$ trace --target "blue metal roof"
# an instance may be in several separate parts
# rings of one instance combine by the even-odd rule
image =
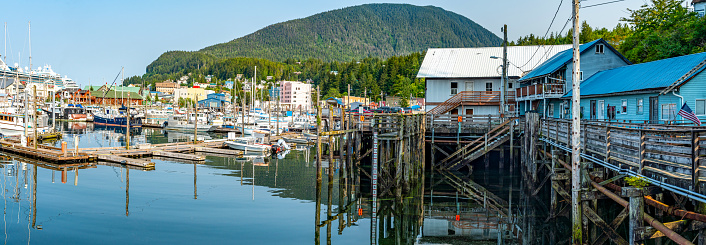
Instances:
[[[557,54],[546,61],[518,80],[520,82],[531,79],[546,75],[551,74],[557,71],[572,61],[573,55],[573,49],[567,49]],[[587,50],[592,50],[592,47],[599,42],[602,43],[611,50],[618,55],[629,64],[632,64],[603,39],[598,39],[591,42],[581,45],[580,46],[580,52],[583,53]]]
[[[666,88],[678,80],[701,62],[706,60],[706,52],[677,57],[639,64],[620,67],[599,72],[595,74],[581,83],[581,96],[598,95],[644,90]],[[570,90],[563,98],[567,98],[573,96]],[[704,67],[696,73],[692,74],[690,78],[702,71]]]

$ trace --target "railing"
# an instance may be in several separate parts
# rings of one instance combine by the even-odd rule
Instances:
[[[652,184],[672,186],[685,192],[691,192],[690,190],[703,190],[698,193],[704,193],[705,188],[701,188],[706,178],[706,166],[702,166],[702,160],[700,156],[706,155],[706,127],[693,127],[662,125],[613,123],[582,121],[580,133],[583,154],[590,158],[605,162],[608,168],[647,177]],[[565,146],[570,146],[571,128],[571,120],[555,119],[543,119],[541,123],[540,132],[542,140]]]
[[[556,83],[549,83],[545,84],[536,84],[524,87],[517,88],[516,90],[517,98],[520,99],[543,98],[554,98],[562,96],[565,92],[564,88],[564,84]]]
[[[448,112],[461,105],[499,105],[501,101],[500,91],[462,91],[447,100],[441,104],[431,110],[426,114],[442,114]],[[508,91],[505,96],[506,102],[509,104],[514,102],[516,98],[514,91]]]

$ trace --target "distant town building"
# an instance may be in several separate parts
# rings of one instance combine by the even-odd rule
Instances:
[[[175,89],[173,94],[174,96],[174,102],[178,102],[179,99],[182,98],[194,100],[196,99],[200,100],[206,98],[208,94],[215,93],[214,91],[210,90],[206,90],[202,88],[178,88],[180,89]]]
[[[311,107],[312,102],[311,97],[312,85],[308,83],[299,82],[295,81],[280,81],[280,107],[290,110],[305,110]]]
[[[370,99],[362,97],[350,96],[342,96],[341,98],[342,104],[343,102],[347,109],[350,105],[352,103],[361,103],[365,105],[367,105],[370,101]]]
[[[179,88],[180,86],[180,84],[172,81],[171,80],[167,80],[167,81],[159,83],[156,83],[156,91],[161,92],[167,94],[173,94],[174,90]]]

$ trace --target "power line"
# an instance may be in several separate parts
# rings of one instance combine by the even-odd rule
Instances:
[[[583,9],[584,8],[588,8],[598,6],[614,3],[625,1],[626,0],[613,0],[615,1],[611,1],[597,4],[580,7]]]
[[[544,56],[548,55],[554,47],[555,44],[556,46],[560,38],[556,38],[554,44],[549,46],[549,47],[541,57],[540,60],[544,58]],[[563,33],[564,30],[567,26],[570,21],[573,20],[573,14],[572,17],[568,18],[561,30],[560,29],[559,34]],[[535,65],[531,70],[533,70],[541,63],[539,63]]]
[[[543,39],[546,39],[547,36],[557,16],[562,4],[563,4],[563,0],[561,0],[559,5],[557,8],[550,24],[546,31],[544,36]],[[519,67],[523,67],[530,63],[531,62],[533,58],[542,46],[545,46],[543,45],[539,45],[531,57],[527,61],[526,63]]]

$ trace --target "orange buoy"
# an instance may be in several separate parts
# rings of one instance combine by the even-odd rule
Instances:
[[[359,208],[358,211],[358,215],[361,216],[363,215],[363,211],[362,208]]]
[[[460,215],[456,215],[455,218],[456,221],[459,221],[460,219]]]

